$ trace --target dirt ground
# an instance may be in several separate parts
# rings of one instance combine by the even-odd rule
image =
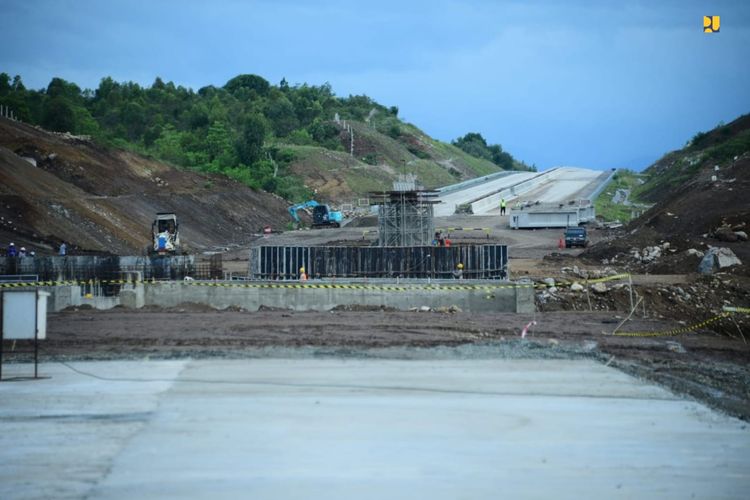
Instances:
[[[237,310],[216,311],[201,305],[185,304],[171,309],[130,310],[119,308],[103,312],[83,308],[49,315],[48,338],[43,344],[42,360],[89,360],[203,357],[253,358],[286,349],[292,352],[306,348],[308,355],[388,355],[388,348],[430,348],[470,345],[487,346],[487,352],[509,357],[540,358],[589,357],[668,387],[677,393],[686,395],[750,422],[750,347],[740,339],[719,335],[709,330],[672,337],[643,338],[610,335],[624,319],[622,313],[611,311],[562,311],[527,314],[500,313],[490,314],[407,312],[345,306],[331,312],[295,312],[283,310],[262,310],[254,313]],[[622,326],[619,332],[662,331],[676,326],[672,320],[636,318]],[[6,359],[17,359],[19,355],[9,351],[14,347],[6,342]],[[522,328],[535,320],[524,340],[520,334]]]
[[[563,235],[562,229],[513,230],[508,227],[508,216],[488,216],[455,215],[447,217],[435,217],[435,228],[440,228],[457,245],[480,244],[507,244],[511,250],[509,255],[511,276],[515,278],[528,276],[557,275],[560,266],[553,262],[545,262],[544,257],[555,251],[561,256],[575,257],[582,252],[581,248],[559,249],[559,240]],[[368,246],[377,239],[377,217],[362,217],[353,221],[341,228],[307,229],[277,233],[256,238],[252,243],[224,253],[223,258],[224,272],[236,275],[246,275],[249,248],[253,246],[294,245],[308,246],[325,245]],[[589,232],[589,238],[593,244],[611,237],[610,230],[592,228]]]

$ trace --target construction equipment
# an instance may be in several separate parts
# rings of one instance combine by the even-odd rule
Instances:
[[[179,227],[175,213],[167,213],[157,213],[156,218],[152,225],[152,252],[161,255],[177,253],[180,246]]]
[[[340,228],[343,217],[341,211],[331,211],[328,205],[319,205],[313,208],[313,228],[332,227]]]
[[[291,206],[287,209],[295,224],[300,224],[300,219],[296,211],[303,209],[312,208],[313,228],[332,227],[340,227],[343,219],[343,214],[339,211],[332,211],[328,205],[321,204],[314,200],[309,201]]]
[[[318,201],[312,200],[306,202],[297,204],[289,207],[288,209],[289,213],[293,220],[295,224],[300,224],[300,219],[297,213],[298,210],[302,209],[313,208],[319,205]]]

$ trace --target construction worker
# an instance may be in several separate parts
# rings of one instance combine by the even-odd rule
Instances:
[[[25,257],[27,256],[27,252],[25,247],[21,247],[18,254],[19,257]]]
[[[59,251],[59,255],[61,256],[65,256],[67,251],[67,246],[65,242],[63,242],[60,244]]]
[[[307,275],[304,267],[300,267],[299,272],[299,278],[301,282],[307,281]]]
[[[506,202],[504,198],[502,200],[501,198],[500,204],[501,216],[505,215],[506,211]]]
[[[463,267],[464,267],[462,263],[458,263],[456,271],[454,271],[454,277],[457,279],[463,279]]]
[[[7,256],[10,257],[16,257],[17,255],[17,250],[14,243],[12,241],[9,245],[7,252]]]

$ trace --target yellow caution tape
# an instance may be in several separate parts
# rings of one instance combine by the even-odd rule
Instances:
[[[45,281],[14,283],[0,283],[0,288],[5,288],[53,286],[88,285],[98,284],[104,285],[140,284],[149,285],[168,285],[179,284],[191,286],[222,287],[230,288],[283,289],[334,289],[357,290],[391,291],[402,292],[413,290],[444,291],[470,291],[474,290],[489,291],[503,289],[532,288],[534,284],[481,285],[413,285],[409,286],[391,285],[380,285],[333,283],[231,283],[204,281],[157,281],[153,279],[140,281],[124,280],[78,280],[56,281]]]
[[[652,337],[671,336],[675,336],[695,331],[731,315],[728,311],[707,320],[691,325],[684,327],[661,332],[618,332],[614,333],[615,336],[634,337]]]
[[[619,274],[601,278],[595,279],[585,280],[585,283],[598,283],[612,281],[616,281],[630,278],[630,274],[624,273],[626,274]]]

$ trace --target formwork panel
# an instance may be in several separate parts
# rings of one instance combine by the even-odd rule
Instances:
[[[249,272],[251,279],[264,280],[288,280],[299,279],[299,267],[305,267],[309,278],[392,278],[437,279],[453,277],[459,263],[463,264],[463,277],[473,279],[508,279],[508,254],[506,245],[478,245],[445,247],[426,246],[404,247],[261,247],[260,252],[253,248],[250,253]]]

